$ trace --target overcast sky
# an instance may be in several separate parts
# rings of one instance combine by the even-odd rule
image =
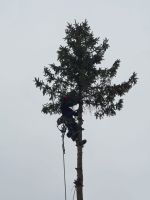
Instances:
[[[0,107],[0,200],[59,200],[64,198],[62,158],[61,139],[60,134],[56,127],[56,121],[59,116],[54,116],[42,115],[41,110],[42,104],[47,103],[47,98],[44,98],[39,90],[35,88],[33,81],[34,77],[42,77],[43,67],[56,61],[57,56],[56,52],[60,44],[64,43],[62,39],[65,35],[66,22],[73,23],[75,19],[79,22],[87,19],[91,28],[96,36],[100,36],[101,42],[106,36],[109,40],[110,47],[105,56],[105,61],[101,64],[109,67],[117,58],[121,59],[121,64],[116,81],[117,83],[127,80],[134,71],[138,73],[138,83],[126,96],[123,110],[117,113],[117,117],[106,118],[100,121],[95,119],[93,115],[86,112],[84,116],[84,136],[88,141],[84,149],[84,200],[150,200],[150,119],[149,115],[150,89],[149,79],[150,69],[150,1],[148,0],[74,0],[0,0],[0,86],[1,90]],[[76,168],[76,146],[70,139],[66,138],[65,142],[66,146],[67,190],[68,200],[72,199],[74,190],[73,183],[76,177],[75,166]]]

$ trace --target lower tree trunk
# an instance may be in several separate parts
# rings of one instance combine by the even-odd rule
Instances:
[[[77,169],[76,167],[77,173],[77,179],[74,181],[76,189],[77,196],[77,200],[83,200],[83,170],[82,165],[83,147],[84,146],[78,144],[81,143],[82,139],[82,123],[83,125],[82,112],[83,112],[82,107],[83,105],[81,104],[83,103],[79,104],[79,108],[78,123],[81,129],[79,134],[78,137],[78,141],[76,142],[77,150]]]
[[[76,167],[77,173],[77,180],[75,181],[77,196],[77,200],[83,200],[83,176],[82,161],[82,148],[84,147],[80,146],[77,146],[77,169]]]

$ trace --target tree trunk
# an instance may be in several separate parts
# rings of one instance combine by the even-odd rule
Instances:
[[[82,153],[83,146],[78,144],[81,143],[82,139],[82,127],[83,121],[82,117],[83,109],[83,102],[80,102],[79,104],[78,123],[80,128],[81,128],[80,132],[78,136],[78,141],[76,142],[77,150],[77,169],[76,167],[77,173],[77,178],[74,183],[75,183],[76,190],[77,194],[77,200],[83,200],[83,176],[82,161],[83,151]]]

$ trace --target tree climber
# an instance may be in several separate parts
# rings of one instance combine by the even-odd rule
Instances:
[[[64,127],[63,125],[63,129],[62,131],[66,132],[66,127],[68,130],[67,137],[71,138],[74,141],[76,141],[80,130],[81,129],[76,122],[74,117],[77,116],[78,116],[78,112],[70,108],[78,104],[78,98],[76,98],[76,94],[73,90],[73,92],[71,92],[67,95],[65,96],[61,99],[61,103],[60,108],[62,115],[57,121],[57,125],[63,124],[66,126]],[[86,143],[86,140],[83,140],[82,143],[82,145]]]

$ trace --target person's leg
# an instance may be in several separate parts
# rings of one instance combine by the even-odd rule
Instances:
[[[67,137],[71,137],[74,142],[77,137],[78,133],[77,123],[76,123],[74,118],[73,117],[71,118],[67,118],[66,123],[66,125],[68,129]]]

